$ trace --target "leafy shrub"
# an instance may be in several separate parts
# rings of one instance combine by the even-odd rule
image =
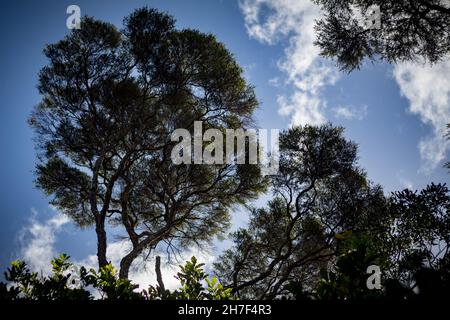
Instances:
[[[0,282],[0,300],[36,300],[40,301],[51,300],[94,300],[93,291],[98,290],[101,300],[134,300],[167,299],[198,300],[229,300],[234,298],[230,288],[224,288],[214,275],[210,280],[203,269],[204,264],[198,263],[196,258],[192,257],[184,266],[180,266],[180,270],[176,277],[180,283],[180,288],[172,292],[168,290],[162,290],[157,286],[150,286],[148,290],[137,291],[138,286],[127,279],[120,279],[117,271],[111,263],[101,268],[97,271],[93,269],[88,270],[84,267],[78,268],[69,260],[70,256],[63,254],[51,261],[52,271],[51,276],[42,276],[35,272],[31,272],[24,261],[14,261],[5,273],[5,278],[9,283]],[[207,286],[203,287],[205,282]]]

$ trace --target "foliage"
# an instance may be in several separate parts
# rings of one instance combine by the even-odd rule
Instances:
[[[98,273],[93,269],[90,270],[92,276],[95,280],[94,287],[98,289],[103,299],[116,300],[125,300],[142,299],[141,294],[133,291],[139,286],[133,285],[131,281],[127,279],[123,279],[118,277],[118,273],[114,267],[110,262],[109,264],[105,266],[100,268]]]
[[[0,297],[9,300],[92,300],[92,290],[98,290],[101,299],[116,300],[157,299],[216,300],[242,298],[350,299],[440,297],[450,293],[450,195],[446,185],[431,184],[421,191],[404,190],[386,196],[381,187],[370,182],[358,164],[357,145],[344,137],[344,129],[330,125],[293,127],[281,133],[279,173],[269,179],[262,178],[258,165],[234,164],[173,164],[170,157],[175,143],[170,137],[175,128],[186,128],[192,135],[195,121],[202,121],[203,129],[247,129],[253,125],[252,114],[258,104],[252,87],[247,84],[233,55],[212,35],[189,29],[176,29],[173,17],[150,8],[141,8],[125,18],[122,31],[108,23],[86,17],[81,20],[81,29],[75,29],[63,39],[44,48],[49,63],[40,70],[38,86],[42,99],[28,121],[35,131],[39,162],[36,167],[36,185],[52,198],[51,203],[81,226],[95,225],[99,270],[77,269],[64,254],[52,261],[52,274],[46,277],[30,271],[24,262],[14,261],[6,273],[8,284],[0,283]],[[317,42],[324,56],[335,57],[342,69],[349,71],[359,67],[365,57],[393,62],[421,58],[434,63],[450,52],[450,10],[438,0],[417,1],[315,0],[325,12],[325,17],[316,23]],[[232,234],[233,246],[223,254],[215,265],[217,276],[209,277],[194,257],[183,266],[177,276],[181,287],[175,291],[166,290],[159,278],[158,285],[139,292],[128,278],[129,269],[135,258],[161,244],[183,248],[208,242],[228,229],[231,207],[256,198],[270,184],[273,197],[263,208],[250,208],[250,224]],[[133,248],[121,259],[118,272],[106,259],[106,223],[123,227]],[[365,11],[373,4],[381,6],[381,29],[366,29],[357,22],[353,8]],[[385,277],[382,291],[369,291],[365,285],[367,265],[381,266]]]
[[[420,191],[404,190],[393,194],[391,199],[392,203],[391,209],[395,217],[395,229],[386,243],[392,253],[392,265],[390,277],[390,282],[393,291],[399,291],[398,295],[409,296],[414,296],[418,291],[421,297],[429,297],[437,295],[441,297],[450,296],[450,266],[449,262],[450,256],[450,192],[446,184],[436,184],[432,183]]]
[[[450,8],[439,0],[352,0],[348,1],[326,0],[314,0],[322,9],[325,14],[316,24],[317,39],[316,43],[320,48],[323,56],[335,58],[339,66],[343,69],[349,71],[360,67],[364,58],[375,59],[380,58],[389,62],[421,59],[433,63],[440,60],[450,53]],[[367,27],[359,21],[359,15],[354,13],[357,10],[364,13],[374,5],[380,8],[380,28]]]
[[[222,281],[241,297],[274,299],[286,291],[285,286],[290,282],[299,281],[310,287],[315,285],[319,276],[319,271],[335,254],[337,243],[336,234],[352,229],[356,230],[368,228],[373,220],[383,223],[382,208],[387,204],[380,187],[371,185],[366,179],[364,172],[357,165],[357,146],[343,137],[343,129],[328,124],[317,127],[309,126],[291,128],[280,135],[280,163],[279,174],[271,178],[275,197],[265,207],[252,210],[249,226],[236,232],[232,235],[235,245],[224,253],[215,267]]]
[[[47,46],[44,51],[49,63],[40,70],[38,87],[42,99],[28,120],[36,135],[36,143],[39,155],[36,173],[36,185],[52,198],[51,203],[81,226],[94,225],[97,236],[97,253],[99,266],[107,266],[106,250],[107,244],[106,224],[123,226],[132,245],[132,250],[121,259],[119,276],[127,279],[130,266],[138,255],[154,248],[161,242],[180,248],[209,242],[214,236],[223,234],[229,225],[229,210],[233,205],[245,203],[266,189],[258,165],[236,164],[201,165],[197,164],[172,164],[171,153],[175,142],[171,141],[171,133],[178,128],[184,128],[192,134],[195,121],[202,121],[203,130],[213,127],[219,130],[245,128],[252,124],[252,113],[258,104],[252,87],[243,79],[242,70],[226,47],[212,35],[189,29],[176,30],[174,18],[151,8],[140,8],[125,18],[123,31],[110,24],[87,16],[82,19],[80,29],[74,29],[63,39]]]
[[[321,272],[321,278],[319,281],[318,287],[315,293],[316,298],[322,300],[336,300],[373,299],[382,295],[380,290],[369,290],[366,285],[368,275],[366,271],[369,266],[374,265],[378,266],[381,270],[385,270],[387,266],[386,261],[386,257],[381,257],[377,249],[371,242],[369,237],[365,234],[355,235],[353,234],[342,242],[339,246],[335,262],[331,271],[324,269]]]
[[[184,266],[180,266],[181,271],[176,275],[180,282],[180,288],[172,292],[166,290],[162,294],[153,285],[147,290],[137,291],[138,285],[134,285],[130,280],[119,278],[117,271],[111,263],[101,268],[97,271],[93,269],[87,270],[84,266],[77,271],[75,267],[69,260],[69,256],[62,254],[61,256],[52,260],[52,273],[49,277],[39,275],[35,272],[31,272],[24,261],[13,261],[10,268],[5,272],[5,278],[9,283],[0,283],[0,300],[72,300],[77,301],[94,299],[93,290],[98,290],[100,300],[134,300],[157,299],[204,300],[230,300],[234,299],[230,289],[224,288],[214,275],[210,280],[203,270],[203,264],[197,262],[196,258],[192,257]],[[202,285],[206,280],[207,288]]]
[[[449,246],[450,226],[449,222],[450,196],[448,188],[444,185],[431,184],[420,192],[408,190],[393,193],[390,199],[390,204],[386,213],[392,217],[392,227],[384,231],[379,239],[365,232],[356,233],[341,233],[336,236],[340,241],[335,257],[328,269],[322,269],[317,288],[309,292],[308,298],[332,300],[389,299],[440,299],[450,297],[450,281]],[[382,272],[382,290],[368,290],[365,282],[368,276],[366,270],[369,265],[377,265]],[[302,298],[305,294],[303,283],[293,281],[287,288],[290,295],[296,298]]]
[[[152,298],[167,299],[196,300],[234,300],[234,296],[231,291],[231,288],[225,288],[218,280],[216,276],[212,276],[210,280],[203,269],[204,263],[197,263],[197,259],[193,256],[190,261],[186,261],[186,265],[182,266],[180,264],[180,272],[178,272],[176,277],[180,282],[181,286],[180,289],[171,292],[167,290],[160,294],[158,288],[150,287],[150,295]],[[205,281],[208,286],[204,287]]]
[[[351,199],[343,197],[346,209],[348,205],[359,210],[359,220],[347,219],[352,210],[343,212],[336,228],[330,228],[332,220],[326,220],[326,215],[320,216],[325,203],[317,202],[318,207],[312,206],[313,214],[304,211],[297,225],[290,226],[296,215],[287,216],[284,198],[271,201],[267,208],[255,209],[248,229],[238,230],[235,234],[235,247],[228,250],[216,266],[217,277],[208,278],[203,265],[193,257],[183,265],[177,275],[180,285],[179,289],[172,291],[157,286],[138,292],[131,281],[120,278],[111,264],[101,267],[99,271],[74,268],[66,254],[52,260],[52,274],[46,277],[30,271],[24,262],[14,261],[4,276],[11,284],[0,283],[0,299],[11,300],[92,300],[92,289],[98,290],[101,299],[118,300],[153,299],[214,300],[228,300],[240,297],[250,298],[259,297],[267,299],[285,298],[290,299],[350,300],[385,299],[424,299],[450,297],[450,191],[445,185],[431,184],[419,192],[406,189],[392,194],[389,198],[380,201],[378,194],[365,189],[365,207],[355,207],[355,194],[351,193]],[[382,290],[369,290],[366,285],[368,277],[367,268],[372,265],[378,266],[382,273]],[[231,274],[223,272],[228,268]],[[374,211],[382,214],[374,216]]]
[[[60,257],[56,258],[51,261],[52,267],[52,275],[47,277],[40,276],[35,272],[30,272],[25,262],[21,261],[13,261],[10,268],[5,272],[5,279],[14,285],[8,286],[2,282],[1,291],[1,299],[15,300],[19,299],[34,300],[89,300],[92,298],[89,292],[84,288],[95,281],[88,273],[85,268],[80,268],[80,281],[76,288],[70,280],[73,270],[71,270],[72,265],[69,261],[69,257],[63,253]]]
[[[326,125],[319,127],[294,127],[280,135],[280,174],[272,178],[274,198],[268,202],[267,207],[253,209],[248,227],[240,229],[232,235],[234,246],[224,252],[215,266],[220,279],[240,297],[267,299],[285,298],[346,299],[363,299],[377,297],[418,297],[429,296],[431,291],[425,283],[436,283],[434,293],[443,296],[449,293],[448,289],[450,249],[450,193],[445,185],[432,183],[420,192],[407,189],[385,196],[381,188],[370,183],[356,163],[356,146],[343,138],[341,128]],[[366,268],[373,264],[381,267],[386,287],[380,292],[366,290]],[[328,266],[335,271],[325,272]]]

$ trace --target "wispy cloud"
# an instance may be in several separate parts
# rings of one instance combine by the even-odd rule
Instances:
[[[58,213],[50,219],[44,222],[39,222],[37,219],[38,212],[34,209],[32,209],[32,213],[27,226],[23,228],[19,234],[19,240],[21,244],[20,257],[28,263],[29,267],[33,270],[42,272],[44,274],[49,274],[51,270],[50,260],[57,255],[54,246],[56,239],[56,235],[61,229],[65,225],[70,221],[68,217]]]
[[[435,169],[445,158],[447,152],[450,146],[449,142],[444,138],[446,125],[450,120],[450,58],[431,66],[429,64],[414,62],[407,62],[399,64],[394,67],[394,77],[398,84],[402,95],[406,97],[409,101],[409,111],[414,114],[418,115],[423,123],[431,126],[432,132],[429,136],[422,138],[418,146],[420,154],[423,164],[421,169],[424,173],[428,173]]]
[[[279,114],[290,117],[291,125],[298,125],[311,124],[316,125],[326,121],[325,115],[326,103],[320,93],[326,85],[334,84],[338,78],[338,71],[329,61],[322,59],[319,55],[319,49],[314,45],[315,37],[314,28],[315,20],[321,16],[319,8],[309,0],[241,0],[240,4],[248,34],[253,38],[263,43],[274,44],[282,40],[288,39],[288,45],[285,50],[284,56],[278,63],[278,67],[285,75],[284,81],[293,87],[293,94],[278,96]]]
[[[354,106],[339,106],[335,108],[333,108],[334,115],[338,118],[342,118],[348,120],[363,120],[367,115],[367,109],[368,109],[367,105],[363,105],[358,107]]]
[[[326,86],[335,84],[339,77],[339,72],[332,62],[319,57],[319,48],[314,46],[315,34],[314,29],[315,21],[323,15],[317,5],[308,0],[240,0],[240,7],[243,14],[247,31],[251,37],[263,43],[271,45],[287,40],[288,44],[284,52],[284,57],[279,60],[278,66],[285,76],[282,80],[278,78],[270,83],[278,85],[283,81],[292,86],[293,94],[278,96],[279,113],[290,118],[291,125],[318,124],[326,121],[327,102],[321,93]],[[450,59],[432,66],[415,62],[401,63],[394,66],[394,77],[400,88],[401,92],[410,102],[409,110],[420,117],[422,122],[432,127],[432,134],[421,139],[418,146],[423,164],[421,170],[426,173],[436,168],[443,160],[449,148],[449,142],[443,137],[446,123],[450,122],[450,105],[449,101],[450,87]],[[366,110],[356,110],[349,107],[337,107],[332,110],[335,116],[347,119],[360,119],[364,118]]]

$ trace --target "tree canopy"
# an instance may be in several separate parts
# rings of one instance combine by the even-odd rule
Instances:
[[[93,298],[87,287],[98,289],[103,299],[298,299],[347,300],[392,298],[409,299],[450,296],[450,192],[446,185],[431,183],[421,191],[403,190],[386,195],[381,186],[371,182],[358,163],[358,146],[345,137],[343,128],[332,124],[293,126],[280,134],[279,171],[275,175],[264,177],[258,164],[224,163],[174,163],[171,157],[177,141],[172,141],[173,130],[182,128],[195,135],[195,122],[202,121],[202,132],[212,127],[225,135],[228,129],[254,129],[253,113],[258,104],[253,88],[245,81],[242,70],[231,53],[213,35],[190,29],[177,29],[173,17],[153,9],[142,8],[125,17],[122,31],[108,23],[87,17],[63,39],[45,47],[44,54],[49,60],[39,73],[38,88],[42,99],[28,120],[35,133],[39,159],[36,169],[36,185],[51,198],[51,203],[81,227],[95,226],[99,270],[80,268],[76,288],[70,285],[72,263],[65,254],[52,261],[53,274],[46,277],[30,271],[24,262],[15,261],[5,275],[11,285],[0,284],[0,298],[38,300],[89,300]],[[318,43],[323,55],[336,58],[342,69],[349,71],[359,67],[365,57],[385,59],[390,62],[423,58],[431,62],[438,62],[450,49],[450,9],[438,1],[339,1],[315,0],[325,10],[325,17],[317,23]],[[128,277],[133,260],[163,245],[168,252],[206,244],[228,231],[231,210],[243,203],[249,210],[250,222],[230,235],[233,244],[214,263],[215,276],[209,278],[194,256],[177,273],[181,288],[173,291],[165,290],[157,259],[156,268],[158,285],[140,293]],[[129,251],[122,257],[117,271],[107,258],[107,225],[119,227],[130,244]],[[354,8],[364,11],[374,4],[381,8],[381,28],[364,28],[356,19]],[[383,272],[381,287],[375,290],[367,285],[369,266],[375,266]],[[249,207],[249,201],[268,191],[269,201],[263,207]],[[201,147],[209,144],[202,140]]]
[[[372,232],[371,222],[378,221],[376,226],[383,225],[385,218],[382,214],[386,202],[381,188],[368,182],[363,171],[357,166],[357,146],[343,137],[343,129],[328,124],[318,127],[308,126],[291,128],[280,135],[280,173],[272,178],[272,185],[275,198],[269,202],[265,208],[254,209],[251,213],[251,219],[248,227],[239,230],[233,234],[234,247],[226,251],[216,265],[219,278],[242,297],[261,298],[277,298],[285,289],[285,284],[295,279],[307,285],[314,283],[319,272],[335,254],[339,234],[361,230]]]
[[[256,197],[266,187],[257,165],[233,164],[200,165],[194,164],[173,165],[170,157],[174,143],[169,136],[176,128],[184,128],[192,132],[195,121],[202,121],[204,128],[245,128],[252,125],[252,113],[258,104],[252,87],[248,85],[242,76],[242,70],[225,47],[212,35],[189,29],[178,30],[172,17],[153,9],[141,8],[125,18],[123,30],[119,31],[111,24],[88,17],[82,19],[80,29],[75,29],[61,41],[47,46],[44,51],[49,62],[39,73],[39,90],[42,100],[28,121],[36,132],[36,144],[39,151],[39,161],[36,172],[36,185],[52,198],[52,204],[69,216],[80,226],[94,225],[98,241],[97,252],[99,267],[109,264],[106,256],[107,238],[105,223],[123,226],[132,247],[120,263],[120,276],[126,279],[131,264],[138,255],[164,242],[172,249],[211,240],[215,235],[223,233],[227,227],[230,207]]]
[[[343,128],[328,124],[320,126],[291,127],[280,135],[280,172],[269,179],[273,198],[263,207],[250,209],[250,223],[231,234],[233,245],[220,256],[214,265],[215,276],[209,279],[194,257],[179,272],[180,288],[174,291],[165,290],[158,261],[155,266],[158,284],[147,291],[137,291],[137,287],[127,279],[122,279],[110,263],[95,270],[80,269],[76,288],[70,285],[70,264],[66,255],[52,261],[54,273],[51,277],[39,277],[37,273],[30,272],[23,262],[15,262],[5,275],[11,285],[1,284],[0,295],[2,299],[92,299],[86,288],[90,286],[100,290],[103,299],[286,299],[344,300],[445,298],[450,296],[450,191],[446,185],[432,183],[419,192],[407,189],[386,195],[381,187],[370,182],[357,162],[357,145],[345,138]],[[369,286],[368,270],[378,270],[381,274],[376,288]]]
[[[316,26],[317,39],[316,44],[320,47],[322,56],[334,58],[341,69],[349,71],[360,67],[364,59],[381,59],[391,63],[408,60],[423,60],[434,63],[442,59],[450,53],[450,7],[448,3],[440,0],[355,0],[347,1],[325,0],[313,0],[323,9],[324,17],[318,20]],[[361,15],[368,13],[367,19],[379,19],[379,27],[368,26],[361,22]],[[375,5],[379,10],[379,16],[372,16],[368,11],[372,10]]]

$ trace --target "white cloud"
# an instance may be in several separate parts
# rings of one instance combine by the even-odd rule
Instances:
[[[326,86],[335,84],[339,76],[339,72],[332,62],[319,57],[319,48],[314,46],[315,34],[314,30],[315,20],[319,19],[322,14],[317,6],[309,0],[240,0],[240,6],[249,36],[259,41],[270,45],[275,44],[287,39],[288,43],[284,56],[278,63],[278,67],[285,75],[285,83],[292,85],[293,94],[278,96],[279,113],[290,118],[291,125],[300,124],[319,124],[326,121],[325,112],[327,108],[326,100],[321,96],[321,92]],[[432,66],[411,62],[394,65],[394,75],[402,93],[410,102],[409,110],[420,117],[421,121],[431,126],[433,130],[432,134],[420,140],[418,147],[423,163],[422,172],[429,172],[437,167],[443,160],[449,148],[449,143],[443,136],[445,132],[445,124],[450,122],[450,105],[449,101],[450,87],[450,59]],[[354,119],[360,119],[365,116],[364,112],[352,110],[347,107],[334,109],[335,116]],[[278,85],[282,82],[278,79],[272,83]]]
[[[62,253],[56,251],[55,246],[57,239],[56,234],[62,230],[63,226],[70,222],[70,218],[55,211],[55,216],[44,222],[37,221],[38,213],[32,208],[32,215],[29,220],[29,224],[23,228],[19,235],[19,238],[21,246],[19,258],[25,261],[31,270],[47,275],[51,274],[51,269],[50,260]],[[178,280],[174,277],[179,270],[178,265],[183,264],[193,256],[196,256],[198,261],[206,264],[206,267],[210,266],[214,260],[210,248],[204,248],[202,249],[193,247],[187,251],[181,252],[176,258],[172,255],[170,264],[164,253],[161,253],[161,271],[166,289],[172,290],[177,288],[179,284]],[[156,275],[154,271],[154,255],[152,254],[146,261],[144,255],[139,256],[134,262],[130,270],[130,278],[135,284],[139,284],[139,289],[147,289],[150,284],[156,285]],[[119,267],[121,258],[128,253],[130,246],[129,241],[125,240],[120,240],[109,243],[107,249],[107,257],[117,269]],[[97,256],[93,254],[78,260],[71,260],[75,265],[80,266],[97,269]]]
[[[50,260],[57,255],[54,246],[56,239],[56,233],[66,224],[70,221],[67,216],[57,213],[55,216],[43,223],[39,222],[36,218],[38,212],[34,209],[32,209],[32,215],[29,220],[29,225],[20,232],[19,236],[19,240],[22,246],[20,253],[21,259],[25,260],[31,269],[32,270],[39,271],[45,274],[49,274],[51,270]]]
[[[286,116],[291,115],[291,124],[296,125],[303,125],[307,124],[314,125],[318,125],[326,121],[323,111],[324,106],[323,103],[319,97],[303,92],[297,91],[289,97],[282,96],[278,96],[277,101],[279,105],[279,113]]]
[[[248,34],[253,38],[263,43],[274,44],[284,39],[289,38],[289,44],[285,50],[285,57],[278,62],[278,67],[286,76],[285,82],[293,86],[294,92],[289,96],[278,96],[279,114],[289,116],[291,120],[291,125],[298,125],[311,124],[316,125],[326,121],[324,114],[326,107],[326,102],[320,95],[321,90],[327,85],[335,84],[338,77],[338,71],[329,61],[322,59],[319,55],[319,49],[314,45],[315,37],[314,28],[315,20],[321,16],[320,8],[309,0],[241,0],[240,4]]]
[[[169,263],[161,253],[161,272],[164,284],[166,289],[173,290],[179,288],[179,282],[175,277],[175,276],[179,270],[179,264],[184,265],[185,261],[190,260],[191,256],[195,256],[199,262],[204,263],[206,268],[211,266],[215,258],[210,251],[197,248],[192,248],[181,253],[177,260],[173,260]],[[138,258],[133,264],[133,267],[130,273],[130,278],[135,283],[139,284],[141,289],[147,288],[150,284],[154,285],[157,283],[156,278],[156,274],[154,271],[155,261],[155,257],[153,254],[148,260],[144,261],[143,257]]]
[[[275,78],[269,79],[268,83],[272,86],[276,87],[280,87],[280,79],[277,77],[273,77]]]
[[[445,134],[446,124],[450,122],[450,58],[431,66],[429,64],[408,62],[398,64],[394,68],[394,77],[400,88],[401,94],[407,98],[410,102],[409,109],[410,112],[419,116],[422,122],[432,127],[432,133],[428,136],[421,139],[418,146],[423,164],[421,170],[426,173],[428,173],[437,167],[445,158],[450,145],[444,136]]]
[[[352,120],[354,119],[359,120],[363,120],[367,115],[367,109],[368,109],[367,105],[364,105],[359,107],[351,106],[339,106],[335,108],[333,108],[334,115],[338,118],[343,118],[347,120]]]

